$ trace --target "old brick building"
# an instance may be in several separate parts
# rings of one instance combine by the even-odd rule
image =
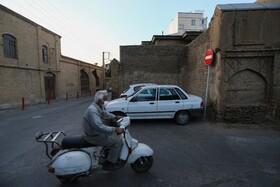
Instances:
[[[120,62],[117,69],[119,77],[119,87],[115,89],[118,95],[128,84],[143,82],[150,82],[162,84],[176,84],[184,88],[187,92],[195,94],[205,98],[206,83],[207,77],[207,65],[204,64],[204,56],[207,49],[212,49],[215,53],[215,60],[210,66],[210,79],[208,107],[217,120],[232,122],[255,123],[262,122],[279,115],[280,91],[280,22],[276,20],[280,17],[280,3],[275,2],[259,3],[235,4],[217,5],[215,11],[208,29],[197,37],[189,44],[183,44],[181,43],[169,45],[165,43],[155,42],[150,42],[150,45],[128,46],[120,46]]]
[[[48,99],[65,99],[66,95],[70,98],[78,95],[87,94],[94,92],[98,89],[103,89],[103,68],[78,60],[67,57],[61,55],[61,36],[43,27],[5,7],[0,4],[0,33],[2,37],[0,41],[0,78],[1,82],[0,87],[0,109],[14,108],[20,106],[23,98],[25,99],[25,104],[34,104],[44,102]]]

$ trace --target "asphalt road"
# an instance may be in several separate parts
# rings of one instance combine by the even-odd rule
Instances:
[[[45,150],[43,145],[35,141],[35,135],[37,131],[63,131],[70,135],[81,134],[81,121],[83,113],[93,100],[88,97],[64,101],[54,102],[49,105],[45,104],[29,107],[24,110],[0,111],[0,183],[0,187],[29,187],[84,186],[131,186],[135,187],[139,186],[148,187],[154,186],[165,187],[183,187],[187,186],[216,187],[255,186],[275,187],[280,186],[280,131],[257,128],[227,128],[222,124],[211,123],[198,119],[192,120],[188,126],[176,126],[172,120],[141,120],[133,121],[130,130],[131,135],[139,141],[149,145],[154,151],[154,164],[149,172],[142,174],[135,173],[128,165],[120,170],[110,173],[101,173],[79,179],[72,183],[63,184],[52,175],[47,172],[48,159],[45,155]]]

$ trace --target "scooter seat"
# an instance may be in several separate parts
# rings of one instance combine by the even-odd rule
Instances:
[[[75,136],[65,136],[62,141],[61,144],[62,148],[65,149],[76,148],[80,148],[93,147],[98,145],[92,144],[87,142],[82,135],[77,135]]]

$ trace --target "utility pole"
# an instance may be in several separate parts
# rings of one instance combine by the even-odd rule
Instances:
[[[107,61],[110,57],[109,56],[110,56],[110,52],[102,52],[102,60],[103,66],[102,64],[103,68],[103,89],[106,89],[106,78],[105,71],[106,73],[105,69],[106,71],[105,65],[105,53],[109,54],[108,55],[108,57],[106,59]]]

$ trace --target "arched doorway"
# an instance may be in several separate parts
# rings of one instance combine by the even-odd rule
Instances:
[[[87,73],[83,70],[81,70],[81,74],[80,78],[81,82],[81,94],[85,94],[89,93],[90,89],[89,91],[89,77]]]
[[[44,76],[45,92],[45,99],[46,101],[51,100],[52,100],[56,99],[55,92],[55,75],[53,73],[49,72],[47,72]]]

